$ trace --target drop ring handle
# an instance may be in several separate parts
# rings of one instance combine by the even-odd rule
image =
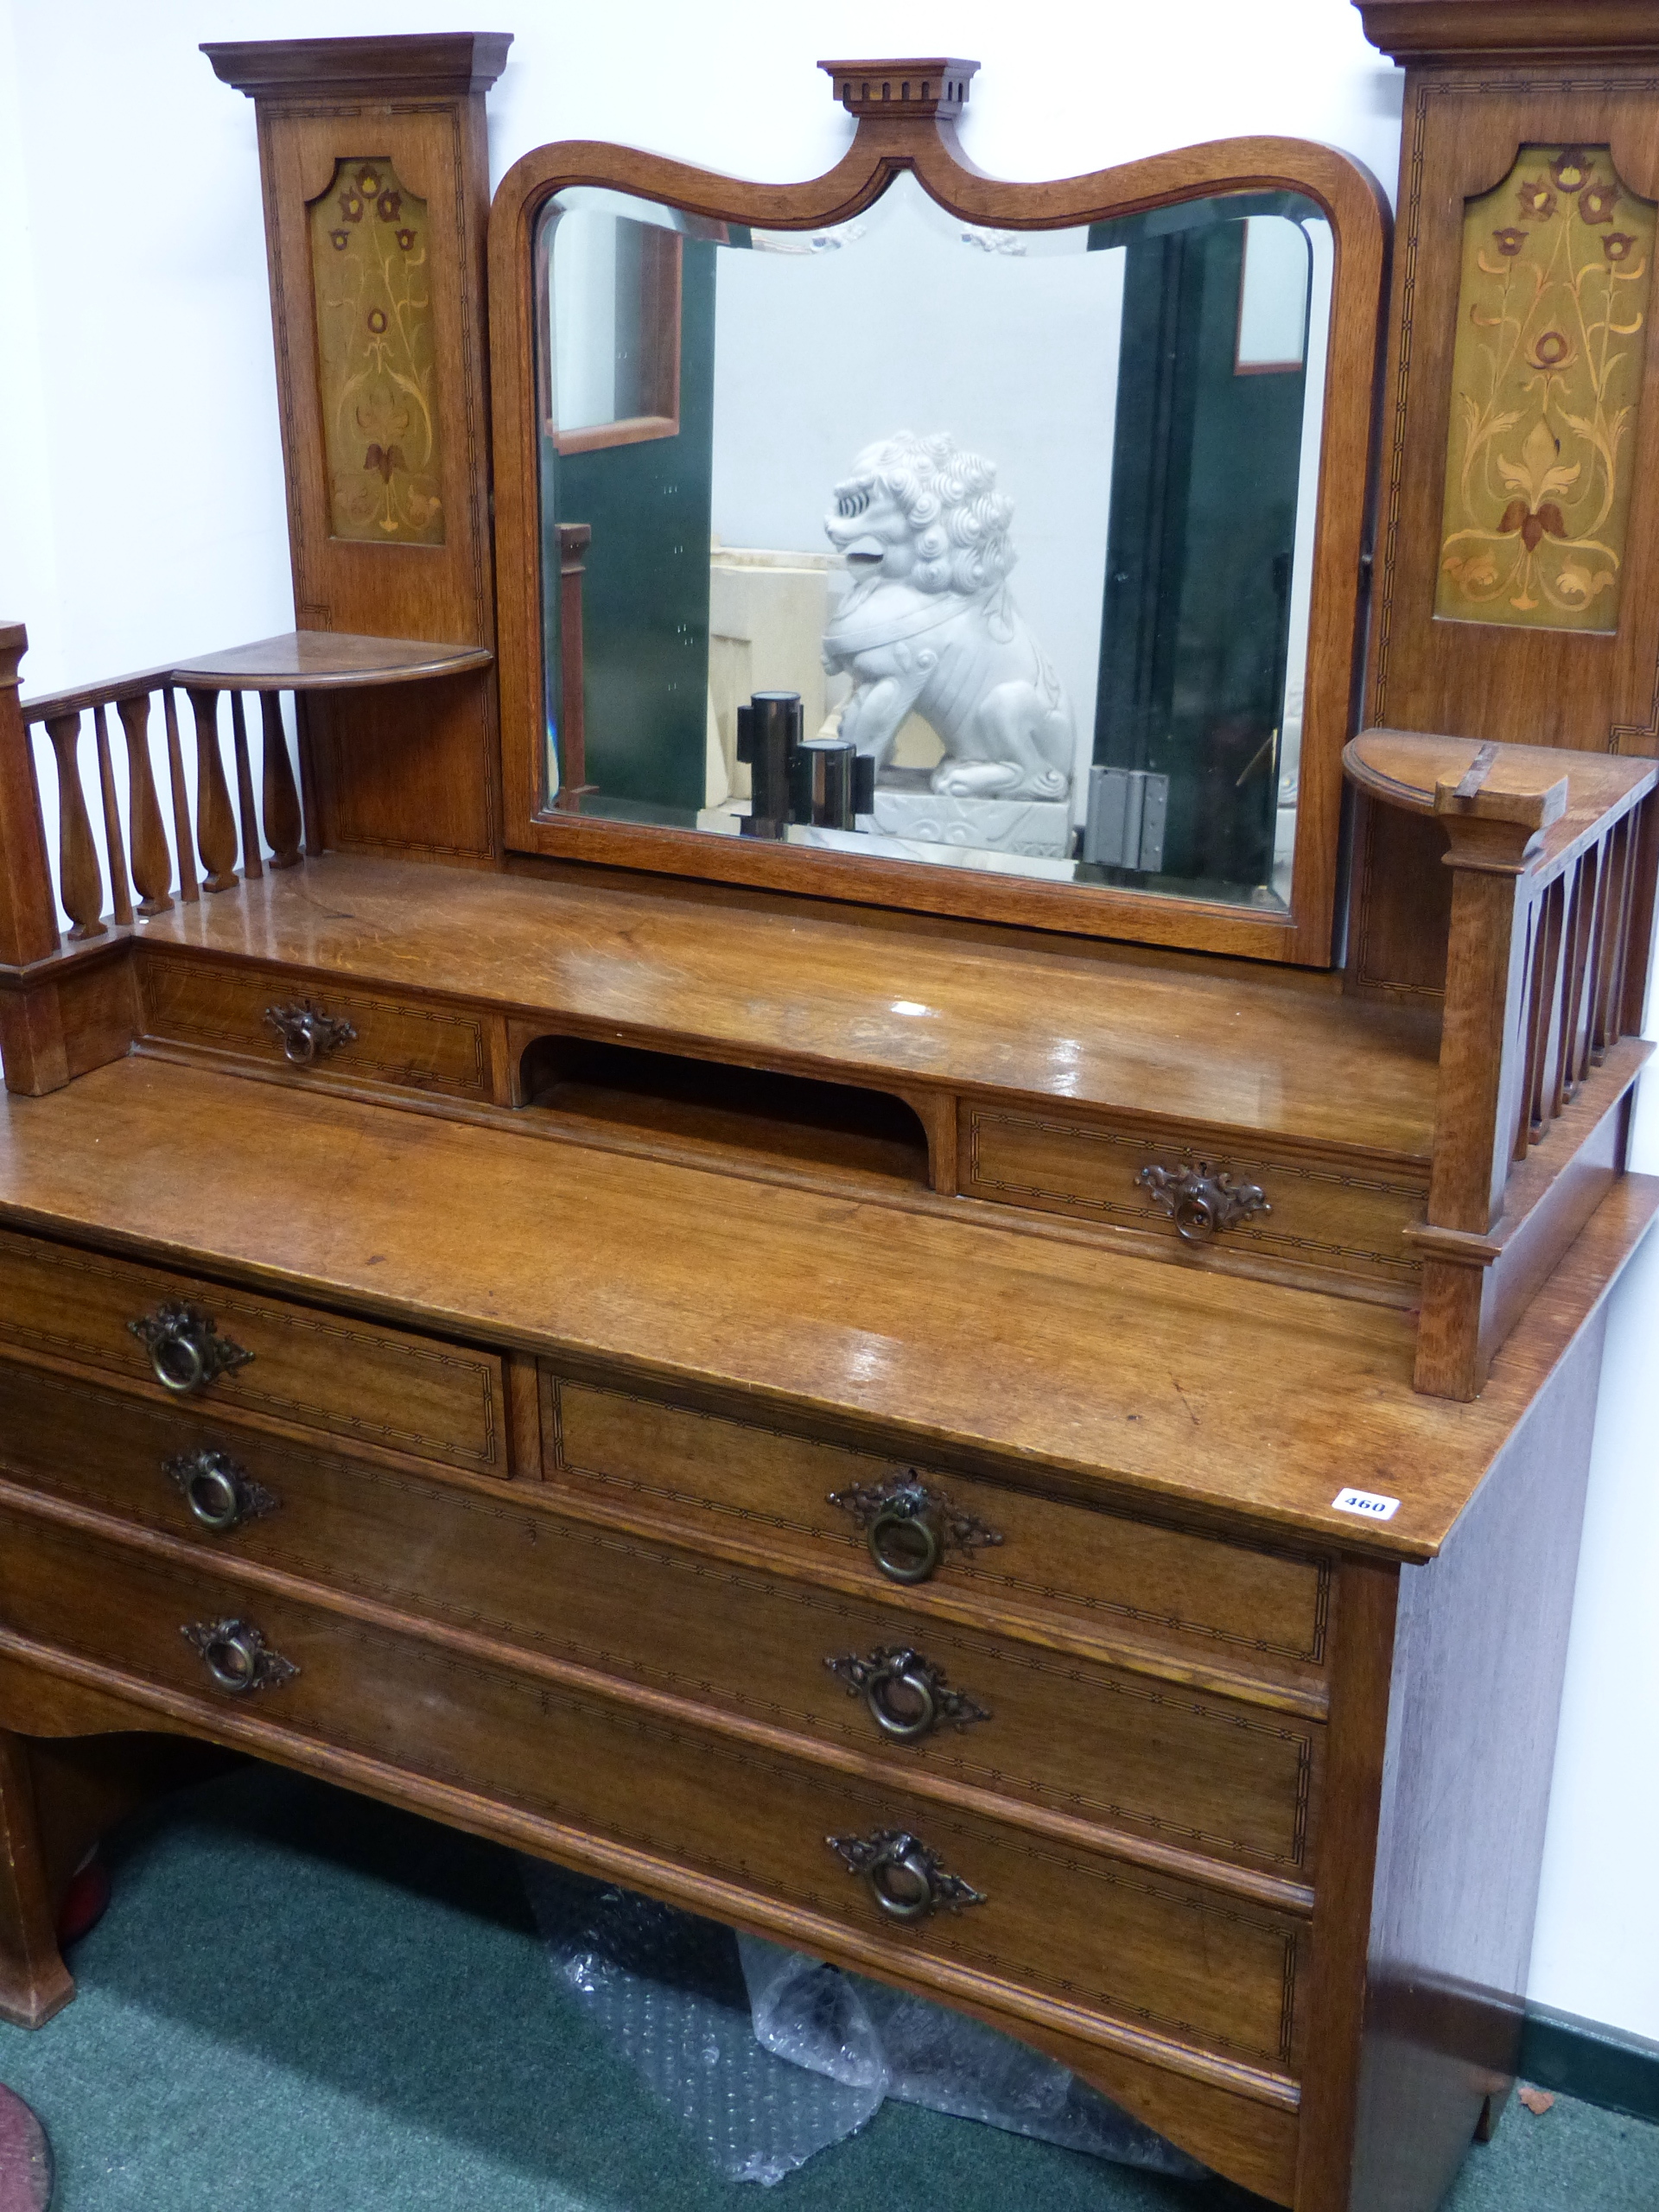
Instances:
[[[192,1516],[200,1526],[215,1535],[227,1534],[251,1520],[276,1510],[280,1499],[250,1477],[245,1469],[227,1453],[213,1448],[200,1448],[166,1460],[163,1471],[179,1489]]]
[[[825,1840],[851,1873],[861,1877],[874,1901],[886,1917],[906,1923],[919,1923],[943,1909],[954,1912],[984,1903],[984,1894],[944,1868],[935,1851],[908,1831],[890,1829],[867,1835],[830,1835]]]
[[[943,1537],[937,1513],[925,1491],[919,1488],[900,1490],[883,1503],[870,1522],[867,1544],[876,1566],[887,1579],[907,1586],[925,1581],[937,1571],[943,1552]]]
[[[232,1618],[183,1624],[181,1633],[199,1654],[214,1686],[228,1694],[240,1697],[267,1688],[278,1688],[298,1675],[300,1669],[269,1646],[260,1629],[246,1620]]]
[[[168,1300],[153,1313],[129,1322],[128,1329],[144,1346],[154,1378],[173,1395],[193,1395],[221,1375],[247,1362],[253,1355],[218,1332],[213,1318],[199,1306],[179,1300]]]
[[[906,1653],[899,1662],[890,1662],[873,1672],[864,1689],[867,1707],[882,1733],[896,1741],[912,1742],[928,1735],[938,1724],[940,1713],[930,1669]],[[893,1691],[905,1693],[903,1702],[894,1702]]]

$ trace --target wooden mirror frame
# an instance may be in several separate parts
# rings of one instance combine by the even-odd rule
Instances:
[[[976,64],[943,60],[823,64],[859,127],[844,158],[817,180],[782,186],[745,181],[609,143],[572,141],[532,149],[510,169],[493,199],[489,238],[499,676],[506,845],[518,852],[884,906],[1310,966],[1329,964],[1338,881],[1343,747],[1353,728],[1368,524],[1370,448],[1389,236],[1388,205],[1375,178],[1345,155],[1309,142],[1269,137],[1224,140],[1052,182],[1007,182],[982,174],[963,156],[954,123]],[[1007,231],[1089,225],[1219,192],[1296,191],[1315,202],[1331,222],[1334,251],[1297,828],[1288,915],[1126,888],[1055,883],[582,817],[545,807],[542,552],[539,508],[534,261],[535,221],[547,200],[567,187],[601,187],[665,203],[702,218],[773,230],[816,230],[851,219],[907,170],[948,213],[977,226]]]

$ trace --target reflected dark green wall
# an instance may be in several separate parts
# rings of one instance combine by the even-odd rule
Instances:
[[[556,523],[588,523],[593,533],[583,586],[587,779],[604,799],[621,799],[664,819],[683,819],[703,804],[706,753],[715,249],[709,242],[683,240],[679,435],[564,456],[543,439],[543,609],[550,727],[556,729],[561,694]],[[619,269],[619,301],[631,290]]]
[[[1233,219],[1170,236],[1138,238],[1128,246],[1095,753],[1096,762],[1163,772],[1171,779],[1163,874],[1246,884],[1265,882],[1271,870],[1277,786],[1275,732],[1281,723],[1306,374],[1301,371],[1239,375],[1235,367],[1245,223]]]

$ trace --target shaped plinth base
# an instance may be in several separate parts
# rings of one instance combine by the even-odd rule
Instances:
[[[1070,799],[1049,801],[1020,798],[956,798],[933,793],[921,776],[915,789],[881,780],[875,791],[874,824],[879,833],[912,841],[1056,859],[1067,858],[1072,850],[1073,828]]]

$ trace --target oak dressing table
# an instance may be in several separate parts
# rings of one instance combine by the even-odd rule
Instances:
[[[1650,127],[1659,7],[1596,10],[1597,84],[1522,10],[1467,0],[1363,0],[1368,31],[1408,65],[1406,186],[1385,347],[1386,207],[1354,163],[1300,141],[1230,141],[1046,186],[1001,185],[963,162],[954,130],[976,65],[950,58],[824,64],[856,132],[825,178],[761,188],[606,145],[539,149],[486,201],[484,97],[508,42],[478,35],[210,48],[258,109],[299,627],[293,637],[19,703],[20,626],[0,645],[0,2014],[39,2025],[73,1995],[52,1933],[58,1896],[91,1837],[160,1780],[181,1738],[257,1754],[643,1889],[967,2008],[1051,2053],[1217,2171],[1298,2212],[1429,2212],[1514,2074],[1607,1293],[1659,1208],[1659,1186],[1624,1169],[1654,929],[1659,742],[1641,715],[1659,656],[1651,344],[1593,486],[1559,457],[1470,454],[1463,288],[1510,284],[1571,225],[1567,276],[1629,324],[1659,188]],[[793,326],[777,303],[892,267],[1117,334],[1114,483],[1078,616],[1034,526],[1011,609],[994,550],[1048,494],[1031,467],[1012,505],[953,441],[889,440],[835,487],[830,556],[711,534],[709,514],[762,512],[730,379]],[[1204,453],[1248,418],[1301,491],[1269,499],[1236,598],[1268,640],[1205,656]],[[1005,750],[934,705],[907,651],[944,632],[1001,652]],[[41,825],[35,728],[60,777],[56,871]],[[842,695],[789,652],[798,632],[842,654]],[[873,623],[937,558],[936,607]],[[1375,552],[1366,488],[1379,389],[1384,473]],[[1135,474],[1152,410],[1182,466]],[[1092,752],[1071,638],[1099,657]],[[1526,332],[1551,407],[1571,365]]]

